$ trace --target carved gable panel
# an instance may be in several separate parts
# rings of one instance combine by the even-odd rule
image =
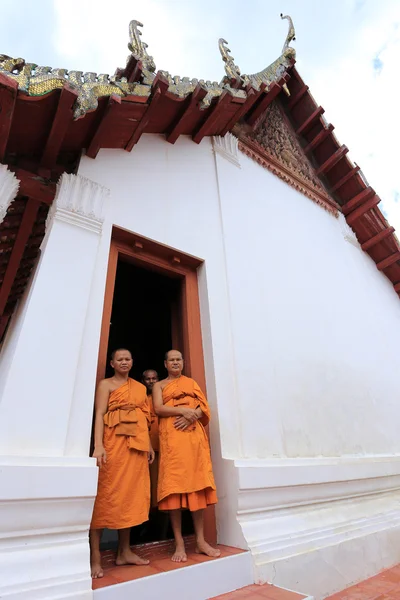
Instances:
[[[253,131],[249,131],[243,126],[238,126],[234,132],[239,138],[241,142],[239,148],[246,154],[273,172],[282,179],[337,216],[336,203],[330,197],[324,186],[315,173],[311,163],[305,154],[292,127],[287,120],[278,101],[273,101],[257,124]]]

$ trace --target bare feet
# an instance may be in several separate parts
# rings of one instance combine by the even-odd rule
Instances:
[[[101,564],[100,559],[92,559],[91,562],[91,577],[94,578],[101,578],[105,575],[104,574]]]
[[[116,558],[116,566],[133,565],[148,565],[150,561],[142,558],[135,554],[129,549],[122,552],[119,551]]]
[[[200,554],[200,553],[210,557],[215,558],[219,557],[221,553],[220,550],[211,547],[207,542],[203,540],[204,541],[198,541],[195,550],[195,552]]]
[[[184,544],[180,544],[176,544],[176,548],[171,560],[175,562],[187,562],[187,557]]]

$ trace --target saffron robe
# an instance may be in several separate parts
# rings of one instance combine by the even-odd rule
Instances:
[[[104,416],[104,430],[103,443],[107,455],[106,464],[101,466],[99,470],[98,488],[91,525],[92,529],[108,528],[113,529],[122,529],[138,525],[148,520],[150,501],[150,482],[148,461],[150,416],[145,386],[134,380],[129,378],[126,383],[110,394],[107,412]]]
[[[148,393],[147,400],[150,413],[151,422],[150,431],[150,438],[153,449],[155,452],[159,452],[159,423],[157,415],[155,413],[153,404],[152,395]]]
[[[155,413],[153,404],[152,395],[148,393],[147,400],[150,412],[151,423],[150,432],[150,438],[153,449],[155,453],[155,457],[153,462],[150,466],[151,494],[151,508],[157,508],[157,490],[159,466],[159,426],[158,417]]]
[[[207,401],[198,384],[192,379],[181,375],[179,378],[171,380],[164,388],[162,393],[164,405],[174,407],[185,406],[196,409],[201,408],[204,416],[192,424],[184,431],[179,431],[174,427],[175,417],[160,417],[159,424],[160,458],[158,485],[158,501],[160,510],[170,510],[180,508],[189,508],[192,512],[217,502],[216,488],[212,468],[209,444],[206,432],[204,428],[210,420],[210,413]]]

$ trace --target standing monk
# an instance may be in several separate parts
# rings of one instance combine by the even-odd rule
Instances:
[[[178,562],[187,562],[181,524],[181,509],[188,508],[192,514],[196,539],[196,551],[211,557],[219,557],[220,551],[211,547],[205,540],[203,514],[206,507],[217,502],[216,488],[213,475],[208,439],[204,428],[210,420],[210,413],[207,400],[196,382],[192,379],[182,375],[183,359],[181,352],[171,349],[165,356],[165,366],[168,372],[167,378],[153,385],[153,401],[155,412],[159,417],[160,463],[158,483],[158,494],[159,510],[169,510],[176,547],[171,560]]]
[[[100,381],[96,392],[94,441],[95,445],[93,455],[97,460],[99,471],[98,491],[95,503],[90,532],[91,570],[93,578],[103,577],[100,553],[100,541],[103,528],[118,529],[119,543],[116,561],[117,565],[137,564],[141,566],[150,562],[142,559],[131,551],[129,541],[131,527],[142,523],[148,520],[150,500],[150,483],[148,463],[153,461],[154,453],[150,443],[149,432],[150,419],[145,386],[129,377],[133,362],[131,354],[127,349],[118,349],[111,354],[111,364],[114,370],[113,377]]]
[[[150,469],[151,491],[151,508],[157,508],[157,488],[159,459],[159,437],[158,418],[154,411],[152,396],[152,390],[155,383],[158,382],[158,372],[152,369],[149,369],[144,371],[142,377],[142,381],[146,388],[147,392],[147,401],[150,413],[151,422],[150,437],[151,445],[155,453],[155,457]]]

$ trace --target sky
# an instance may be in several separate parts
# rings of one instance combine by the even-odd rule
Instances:
[[[360,166],[369,183],[381,197],[381,209],[400,235],[400,120],[398,116],[400,91],[399,65],[400,47],[400,0],[200,0],[111,0],[0,0],[2,15],[0,23],[0,52],[42,65],[113,74],[116,68],[125,66],[127,54],[129,20],[136,19],[144,24],[142,39],[146,42],[158,68],[176,75],[220,81],[225,73],[218,48],[218,38],[225,38],[242,73],[254,73],[266,67],[279,56],[287,33],[287,23],[279,18],[281,12],[292,16],[296,31],[297,69],[317,102],[325,108],[325,118],[334,125],[338,140],[349,147],[349,157]]]

